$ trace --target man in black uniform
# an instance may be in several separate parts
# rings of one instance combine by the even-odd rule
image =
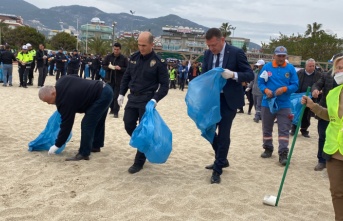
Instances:
[[[89,160],[89,156],[91,152],[100,152],[100,148],[104,146],[105,122],[109,106],[113,98],[113,92],[110,86],[100,81],[91,81],[80,78],[78,75],[68,75],[58,80],[55,86],[44,86],[39,91],[39,98],[43,101],[49,104],[55,104],[60,114],[62,119],[59,133],[54,145],[49,150],[49,154],[54,154],[66,141],[72,129],[74,122],[76,113],[85,113],[81,125],[81,139],[79,151],[76,156],[65,159],[69,161]]]
[[[68,58],[69,62],[68,64],[67,71],[68,75],[76,74],[78,75],[79,68],[80,64],[80,56],[79,58],[78,50],[74,49],[72,55]]]
[[[137,121],[141,119],[145,111],[146,104],[151,100],[156,103],[168,94],[169,77],[167,67],[167,65],[163,59],[159,58],[153,50],[153,35],[149,32],[141,32],[138,38],[138,45],[139,51],[133,54],[130,58],[128,66],[121,82],[119,95],[117,100],[119,106],[122,106],[126,92],[130,89],[130,92],[124,114],[124,121],[125,129],[130,136],[131,136],[137,125]],[[128,172],[132,174],[138,172],[142,169],[146,159],[145,154],[137,150],[136,156],[133,165],[129,168]]]
[[[88,64],[89,60],[89,58],[87,54],[82,54],[84,55],[80,58],[81,60],[80,75],[81,79],[82,78],[85,68],[86,64]],[[85,72],[84,78],[86,78],[86,74]]]
[[[47,52],[44,50],[45,48],[44,44],[39,44],[39,49],[36,53],[37,67],[39,73],[38,80],[38,87],[40,87],[44,86],[46,76],[48,71],[48,67]]]
[[[128,65],[128,60],[125,56],[121,54],[121,44],[116,42],[113,46],[113,53],[107,55],[105,59],[104,58],[103,66],[102,66],[106,71],[105,81],[109,84],[110,84],[114,92],[114,96],[110,108],[111,109],[110,114],[114,114],[114,118],[118,118],[118,114],[120,109],[120,107],[118,104],[117,99],[119,95],[120,83]]]
[[[48,56],[49,68],[49,75],[52,76],[54,75],[55,64],[55,60],[54,60],[56,55],[55,51],[52,51],[50,55]]]
[[[56,68],[57,71],[56,76],[56,82],[60,77],[64,76],[65,70],[65,62],[67,62],[67,59],[64,53],[63,52],[63,48],[59,48],[58,53],[57,52],[55,56]]]

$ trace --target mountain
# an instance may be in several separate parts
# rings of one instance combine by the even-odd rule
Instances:
[[[90,23],[92,18],[97,17],[107,25],[111,26],[114,21],[118,23],[115,28],[115,32],[124,31],[138,30],[140,31],[149,30],[156,36],[160,36],[162,33],[162,27],[166,25],[179,26],[185,26],[207,30],[208,28],[188,20],[175,15],[169,15],[157,18],[151,18],[151,19],[140,16],[134,16],[128,13],[106,13],[94,7],[88,7],[76,5],[54,7],[47,9],[41,9],[23,0],[1,0],[0,13],[9,14],[14,14],[23,18],[25,24],[36,28],[40,31],[47,31],[51,29],[61,30],[61,24],[65,28],[72,26],[76,29],[78,24],[79,27],[84,24]]]
[[[35,28],[46,35],[51,30],[61,30],[63,25],[66,30],[70,25],[76,29],[82,25],[89,23],[93,17],[97,17],[107,25],[111,26],[113,22],[117,22],[115,29],[116,32],[125,31],[137,30],[141,31],[150,30],[154,36],[158,36],[162,35],[162,27],[166,25],[173,26],[180,26],[196,28],[208,29],[208,27],[203,26],[186,19],[184,19],[176,15],[171,14],[166,16],[155,18],[147,18],[140,16],[135,16],[128,13],[106,13],[94,7],[79,6],[79,5],[53,7],[48,9],[41,9],[23,0],[1,0],[0,13],[9,14],[20,16],[24,19],[24,23]]]

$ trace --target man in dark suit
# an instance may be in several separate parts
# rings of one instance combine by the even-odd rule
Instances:
[[[227,44],[221,32],[218,28],[211,28],[206,33],[205,37],[207,46],[210,49],[205,51],[204,55],[204,59],[202,67],[202,72],[205,73],[215,67],[223,67],[222,77],[228,80],[220,96],[221,121],[217,125],[218,131],[215,135],[212,145],[215,153],[215,159],[214,164],[205,167],[209,169],[213,170],[211,179],[211,183],[220,183],[221,179],[220,176],[222,173],[222,168],[230,166],[227,157],[230,144],[230,132],[233,120],[236,115],[236,110],[244,105],[244,91],[242,86],[242,82],[251,82],[254,78],[254,74],[248,62],[245,54],[243,50]]]

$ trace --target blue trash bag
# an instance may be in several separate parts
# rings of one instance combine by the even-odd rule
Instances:
[[[291,103],[291,111],[293,115],[293,117],[292,124],[297,125],[298,121],[300,117],[302,105],[301,103],[301,99],[303,95],[306,95],[306,92],[302,92],[304,93],[292,93],[290,97]],[[310,94],[309,97],[311,98]]]
[[[38,151],[49,150],[51,146],[53,146],[60,130],[61,118],[61,116],[58,111],[55,111],[49,119],[45,128],[37,138],[28,144],[29,148],[28,150],[31,151]],[[65,148],[66,144],[65,144],[59,148],[56,152],[56,154],[58,154],[62,152]],[[71,132],[66,142],[67,143],[71,138],[72,137],[72,133]]]
[[[85,67],[84,72],[84,76],[85,78],[90,77],[90,69],[88,64],[86,64]]]
[[[166,162],[172,150],[172,133],[155,108],[155,104],[153,101],[149,101],[146,106],[146,110],[139,124],[134,131],[131,137],[130,143],[129,143],[132,147],[137,148],[140,152],[144,153],[149,162],[161,164]]]
[[[273,114],[277,113],[277,112],[279,109],[278,105],[276,99],[277,101],[277,97],[275,96],[271,98],[267,98],[268,105],[271,113]]]
[[[188,90],[186,95],[185,100],[187,107],[187,112],[189,117],[195,122],[198,129],[200,129],[202,136],[212,144],[215,134],[216,128],[216,124],[221,120],[220,107],[220,93],[227,81],[226,79],[222,78],[221,74],[224,70],[221,68],[215,68],[197,77],[190,82],[188,86]]]
[[[106,70],[101,67],[99,74],[102,78],[103,79],[104,79],[106,74]]]

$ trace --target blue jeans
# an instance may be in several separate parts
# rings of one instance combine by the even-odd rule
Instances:
[[[8,80],[9,85],[12,85],[12,74],[13,68],[12,64],[3,64],[3,84],[6,85],[7,83]],[[8,75],[8,79],[7,77]]]
[[[86,111],[81,123],[81,140],[80,144],[79,153],[83,156],[89,156],[92,148],[99,148],[104,146],[105,126],[105,122],[109,106],[113,98],[113,91],[111,87],[106,84],[101,93],[99,97]]]

